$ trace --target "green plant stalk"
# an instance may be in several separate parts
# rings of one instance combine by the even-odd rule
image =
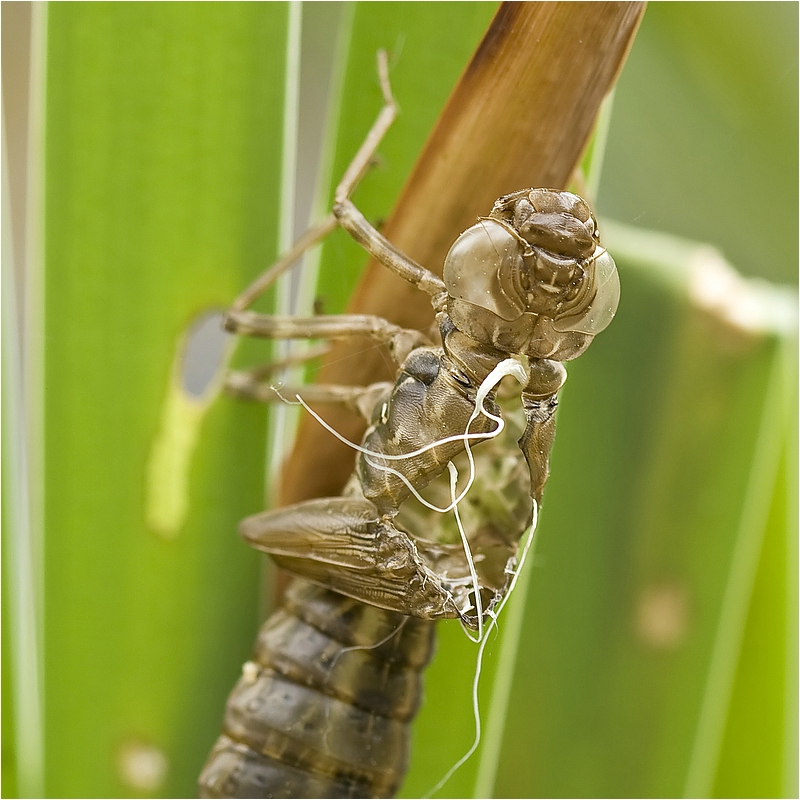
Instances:
[[[722,797],[735,795],[793,797],[797,783],[796,710],[796,608],[796,527],[792,522],[796,517],[796,483],[790,483],[795,438],[792,434],[796,412],[796,348],[785,340],[776,356],[780,361],[780,378],[783,394],[780,411],[784,427],[778,473],[771,499],[771,506],[764,532],[737,665],[735,678],[725,716],[724,738],[721,744],[711,796]]]
[[[780,347],[775,349],[758,428],[758,434],[739,518],[739,525],[723,597],[721,613],[712,652],[683,795],[687,797],[710,797],[719,759],[737,666],[741,657],[747,614],[750,604],[774,487],[777,481],[786,431],[783,378],[784,358]]]
[[[43,595],[42,472],[42,421],[43,369],[41,229],[42,223],[42,119],[45,104],[44,55],[47,27],[44,6],[34,6],[31,13],[30,72],[28,76],[26,150],[25,222],[26,254],[15,253],[12,241],[8,162],[4,163],[3,208],[3,550],[5,556],[3,566],[3,685],[9,703],[3,711],[3,740],[4,744],[3,793],[9,774],[19,794],[36,797],[43,793],[44,767]],[[3,158],[8,159],[4,119]]]

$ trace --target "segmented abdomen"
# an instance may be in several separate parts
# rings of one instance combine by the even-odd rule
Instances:
[[[268,619],[259,632],[252,661],[245,664],[242,677],[228,699],[222,734],[212,751],[200,777],[200,797],[251,798],[319,797],[324,798],[392,797],[398,789],[406,770],[410,724],[421,701],[421,674],[434,652],[434,623],[369,606],[326,589],[295,578],[285,594],[281,607]]]

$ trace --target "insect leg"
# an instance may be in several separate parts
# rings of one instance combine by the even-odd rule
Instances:
[[[353,336],[367,336],[387,345],[390,353],[397,363],[403,362],[410,351],[418,347],[430,344],[428,338],[421,332],[400,327],[381,317],[370,315],[348,314],[301,317],[262,314],[245,310],[231,310],[225,316],[223,323],[226,330],[238,334],[274,339],[338,339]]]
[[[528,464],[530,475],[530,494],[537,504],[541,506],[541,497],[549,472],[549,456],[555,433],[555,412],[558,404],[557,393],[566,379],[566,370],[560,362],[544,359],[532,359],[530,363],[530,379],[521,396],[527,422],[526,428],[518,442]]]
[[[243,292],[233,303],[231,309],[235,311],[245,309],[260,296],[309,249],[322,240],[337,227],[338,222],[333,214],[329,214],[324,220],[304,233],[292,246],[287,252],[283,254]]]
[[[356,208],[349,198],[370,166],[377,148],[397,116],[397,109],[389,83],[386,53],[381,50],[378,54],[378,66],[381,86],[384,98],[384,105],[361,147],[346,171],[335,193],[334,210],[324,220],[301,236],[288,251],[250,285],[232,304],[230,315],[244,310],[261,295],[310,248],[321,241],[340,224],[374,257],[404,278],[434,297],[445,291],[445,286],[439,278],[398,250],[370,224]],[[231,327],[225,326],[230,330],[236,330],[235,320]]]
[[[393,385],[385,381],[365,386],[358,386],[323,384],[307,384],[296,386],[286,385],[274,386],[253,376],[250,372],[231,371],[227,376],[225,387],[228,392],[240,398],[264,402],[294,402],[298,394],[307,404],[342,404],[347,408],[360,414],[369,420],[380,396],[387,394]]]
[[[296,395],[301,395],[304,401],[311,404],[339,404],[359,414],[369,421],[379,400],[390,391],[392,383],[380,382],[364,386],[321,384],[306,384],[295,386],[282,384],[274,385],[271,380],[275,374],[288,367],[300,365],[323,355],[330,349],[326,346],[309,349],[305,352],[291,355],[286,358],[269,362],[247,370],[229,370],[225,379],[225,389],[228,394],[242,399],[260,402],[295,402]]]
[[[370,224],[353,203],[350,198],[360,180],[366,172],[378,146],[397,116],[397,106],[391,92],[385,53],[381,51],[378,55],[379,73],[384,100],[384,105],[368,135],[336,189],[333,213],[340,224],[356,241],[376,259],[404,279],[434,298],[444,299],[445,286],[442,280],[398,249]]]

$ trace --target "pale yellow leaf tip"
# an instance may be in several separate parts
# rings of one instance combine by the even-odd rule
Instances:
[[[193,324],[188,334],[181,336],[177,350],[177,357],[172,369],[157,433],[152,445],[145,469],[145,518],[148,529],[166,539],[172,539],[179,533],[185,523],[189,508],[191,460],[199,437],[202,419],[221,389],[222,380],[235,340],[222,331],[220,312],[203,313]]]
[[[189,496],[189,474],[192,457],[207,404],[189,397],[180,386],[173,382],[170,386],[163,408],[158,432],[151,449],[147,464],[146,473],[145,513],[148,528],[165,538],[172,538],[178,534],[184,523],[188,512]]]

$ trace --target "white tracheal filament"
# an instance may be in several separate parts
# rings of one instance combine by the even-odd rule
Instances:
[[[527,383],[529,376],[528,370],[518,358],[510,358],[502,361],[491,371],[481,384],[476,394],[475,407],[467,423],[464,434],[455,435],[436,440],[414,451],[396,455],[386,454],[372,451],[348,440],[324,421],[299,395],[295,395],[297,400],[323,427],[348,446],[364,455],[383,460],[408,460],[435,448],[451,442],[463,440],[470,465],[470,476],[462,493],[447,507],[440,508],[426,501],[405,476],[396,470],[366,458],[367,462],[372,466],[397,476],[405,483],[416,499],[428,508],[439,513],[449,512],[464,499],[475,479],[474,459],[470,446],[470,441],[496,438],[504,430],[505,422],[501,417],[492,414],[484,408],[484,402],[489,393],[499,384],[503,377],[512,374],[523,387]],[[472,422],[481,414],[497,423],[497,427],[492,431],[481,433],[468,433]],[[277,388],[270,387],[279,394]]]
[[[495,610],[487,609],[486,613],[492,621],[484,628],[482,603],[478,578],[469,542],[457,507],[468,493],[475,480],[475,464],[470,441],[496,438],[504,430],[505,421],[485,409],[484,402],[489,394],[505,376],[511,375],[523,386],[528,382],[529,372],[520,359],[511,358],[501,361],[482,382],[476,394],[475,407],[467,423],[465,433],[439,439],[409,453],[391,455],[372,451],[348,440],[329,425],[297,394],[296,399],[323,427],[351,448],[363,454],[370,465],[400,478],[419,502],[433,511],[440,513],[454,512],[473,586],[478,624],[477,636],[473,637],[462,623],[466,635],[479,646],[472,688],[472,700],[475,723],[475,738],[470,748],[449,770],[425,797],[430,799],[477,750],[481,737],[481,725],[479,703],[479,684],[485,648],[492,630],[497,627],[497,620],[513,591],[533,541],[538,515],[538,505],[534,500],[532,521],[506,593]],[[407,478],[399,471],[371,459],[399,461],[415,457],[442,445],[462,439],[469,463],[469,477],[461,494],[457,493],[458,471],[452,461],[448,463],[452,502],[443,508],[434,505],[423,498]],[[485,433],[469,433],[470,426],[480,414],[497,423],[495,429]],[[292,403],[282,397],[276,387],[270,387],[286,402]]]
[[[538,504],[533,500],[533,515],[531,524],[517,564],[513,571],[508,590],[502,599],[496,611],[486,610],[491,620],[483,635],[479,635],[477,641],[479,646],[472,688],[472,699],[475,724],[475,738],[470,748],[447,772],[440,780],[423,798],[430,798],[445,785],[452,776],[475,752],[480,744],[481,736],[481,725],[479,701],[479,684],[482,667],[483,655],[492,629],[497,627],[498,618],[515,587],[519,575],[523,567],[533,541],[538,517]]]

